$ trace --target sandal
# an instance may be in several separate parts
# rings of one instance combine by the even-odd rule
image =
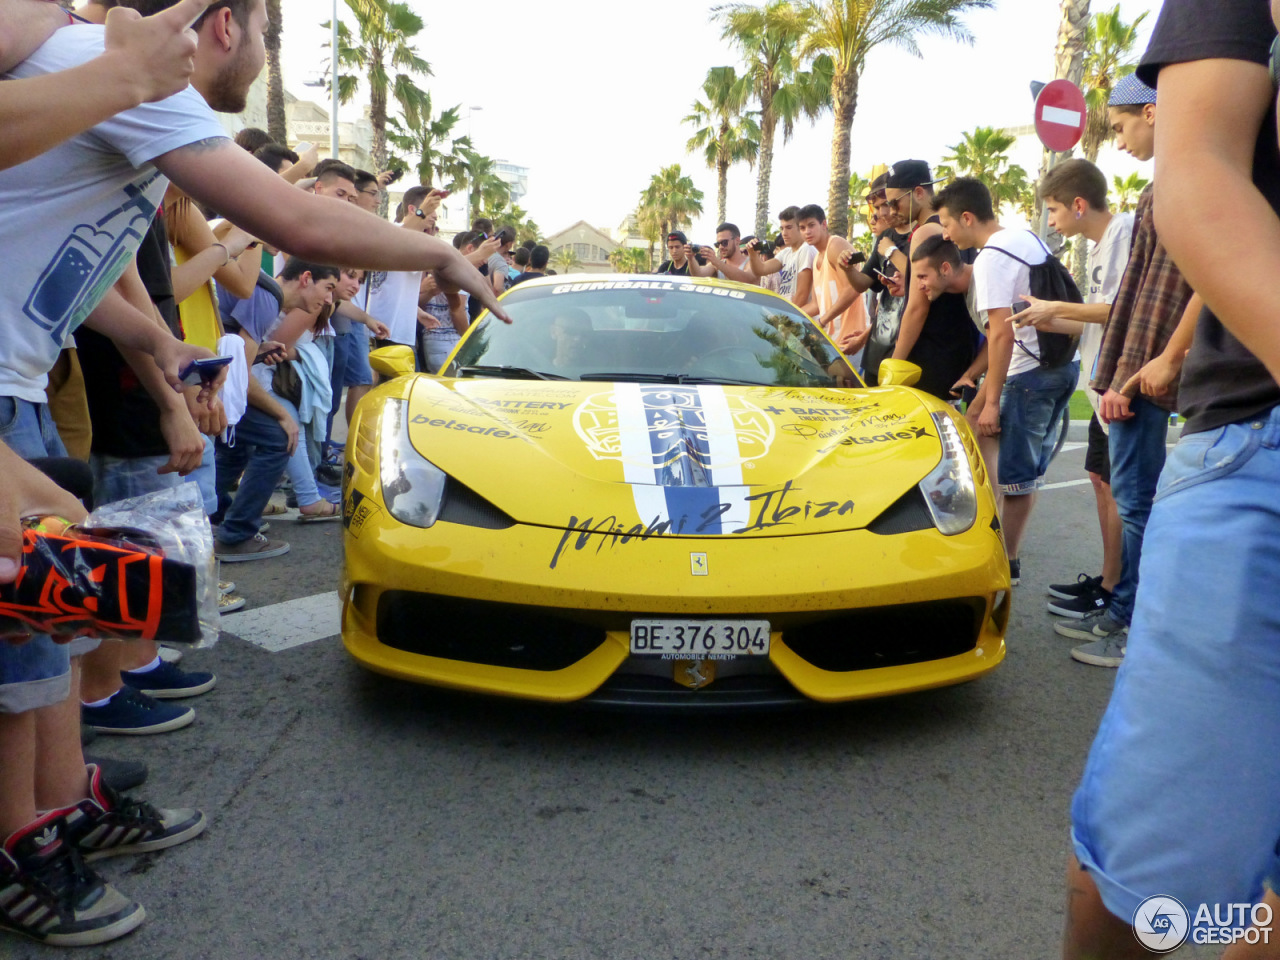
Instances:
[[[317,502],[323,504],[326,509],[320,512],[312,513],[298,512],[297,523],[311,523],[331,521],[336,521],[342,519],[342,511],[338,505],[322,500]]]
[[[285,515],[288,511],[286,506],[275,502],[269,502],[262,512],[263,517]]]

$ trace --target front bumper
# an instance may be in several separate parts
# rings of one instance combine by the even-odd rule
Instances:
[[[378,510],[347,534],[343,592],[343,640],[352,657],[371,670],[404,679],[466,691],[550,701],[658,704],[832,702],[881,696],[965,682],[991,670],[1002,660],[1010,604],[1007,560],[998,534],[986,525],[952,538],[930,530],[887,536],[861,531],[790,537],[639,538],[593,537],[577,550],[577,535],[562,530],[524,525],[495,530],[443,522],[427,530],[405,527]],[[633,617],[672,617],[745,617],[769,619],[773,629],[769,657],[718,662],[716,681],[692,691],[672,678],[673,662],[631,658],[628,628]],[[705,554],[706,575],[693,576],[693,555]]]

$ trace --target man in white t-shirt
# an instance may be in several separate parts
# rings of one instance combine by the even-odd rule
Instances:
[[[759,252],[760,243],[758,239],[749,240],[744,246],[748,254],[751,273],[761,278],[776,274],[779,278],[777,292],[811,316],[816,315],[817,307],[813,297],[813,268],[817,255],[816,249],[804,241],[798,226],[799,208],[793,205],[786,208],[779,214],[780,233],[783,245],[776,248],[774,256],[766,261]]]
[[[982,248],[973,265],[976,308],[986,313],[988,324],[988,371],[983,387],[983,409],[978,418],[979,436],[1000,437],[997,477],[1003,499],[1002,524],[1014,585],[1020,581],[1019,548],[1056,445],[1057,431],[1079,379],[1079,362],[1073,359],[1051,366],[1041,366],[1041,346],[1036,329],[1012,324],[1014,309],[1030,292],[1031,267],[1044,263],[1050,254],[1040,239],[1029,230],[1006,230],[996,221],[989,190],[980,180],[959,177],[936,195],[934,205],[946,236],[962,249]]]
[[[176,385],[178,367],[209,352],[183,344],[127,302],[113,287],[130,265],[171,178],[190,197],[215,208],[254,236],[322,262],[396,270],[437,268],[446,283],[472,290],[501,320],[508,320],[476,272],[450,247],[424,236],[411,236],[346,202],[310,195],[290,185],[228,138],[213,111],[240,112],[264,61],[264,0],[231,0],[196,19],[197,46],[191,90],[122,112],[30,161],[0,172],[0,244],[6,251],[6,283],[0,290],[0,399],[13,409],[3,440],[23,456],[57,452],[58,440],[43,405],[46,375],[68,337],[86,320],[124,346],[150,352]],[[5,886],[31,887],[50,858],[72,856],[62,817],[98,817],[86,802],[114,810],[117,805],[92,789],[78,740],[79,690],[68,667],[67,651],[43,637],[16,649],[0,644],[0,710],[10,714],[35,712],[35,724],[0,724],[0,749],[4,756],[29,758],[4,770],[8,791],[0,791],[0,820],[11,828],[4,849],[21,853],[0,866]],[[6,918],[35,939],[48,940],[51,932],[88,944],[122,935],[142,921],[141,909],[102,883],[94,873],[77,868],[75,880],[58,902],[69,916],[46,925],[47,910],[29,924],[7,913]],[[15,79],[41,77],[77,67],[104,53],[104,28],[78,24],[65,26],[5,77]],[[159,830],[170,844],[195,835],[205,824],[201,817],[170,837],[174,824],[105,833],[96,842],[108,844],[114,836],[142,837]],[[172,6],[171,0],[129,0],[145,15]],[[38,765],[42,793],[19,796],[21,784],[33,785]],[[33,190],[33,184],[52,184],[57,190]],[[12,650],[24,651],[16,666]],[[37,819],[36,809],[55,811]],[[8,905],[27,902],[21,894]]]
[[[1087,382],[1093,375],[1101,345],[1103,329],[1127,266],[1133,233],[1133,214],[1112,214],[1107,203],[1107,178],[1088,160],[1074,158],[1059,163],[1050,170],[1037,187],[1052,226],[1063,237],[1085,236],[1090,242],[1088,265],[1089,288],[1083,304],[1027,299],[1030,306],[1019,314],[1018,321],[1040,330],[1080,336],[1081,370]],[[1090,389],[1085,391],[1095,411],[1090,421],[1085,467],[1095,491],[1103,545],[1101,583],[1079,596],[1049,600],[1048,611],[1077,620],[1093,619],[1105,613],[1122,572],[1123,528],[1111,487],[1111,472],[1107,428],[1098,415],[1099,395]],[[1078,636],[1081,625],[1070,624],[1071,636]]]
[[[690,261],[690,276],[715,277],[754,285],[758,285],[758,278],[751,272],[747,254],[739,247],[741,236],[739,228],[734,223],[724,222],[717,227],[715,247],[694,247]],[[706,264],[699,264],[694,257],[700,256],[707,260]]]
[[[366,312],[387,327],[388,333],[386,340],[375,341],[377,346],[396,344],[413,347],[417,352],[420,291],[423,279],[423,270],[411,271],[375,271],[369,275]],[[400,227],[405,230],[424,235],[435,222],[432,215],[439,204],[439,196],[428,187],[420,185],[408,189],[396,212]]]

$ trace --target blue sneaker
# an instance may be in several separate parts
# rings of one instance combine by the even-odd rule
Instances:
[[[192,723],[195,718],[195,711],[188,707],[182,707],[160,702],[126,685],[112,697],[107,704],[97,707],[82,706],[82,723],[101,734],[142,735],[162,733],[182,728]]]
[[[159,699],[179,699],[206,693],[216,685],[216,677],[212,672],[198,671],[184,671],[175,664],[163,661],[160,665],[150,671],[121,671],[121,678],[126,685],[152,698]]]

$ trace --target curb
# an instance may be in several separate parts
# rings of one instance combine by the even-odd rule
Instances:
[[[1085,443],[1088,439],[1089,420],[1071,420],[1069,423],[1067,441],[1075,443]],[[1170,425],[1168,433],[1168,443],[1175,443],[1180,437],[1182,429],[1182,424]]]

